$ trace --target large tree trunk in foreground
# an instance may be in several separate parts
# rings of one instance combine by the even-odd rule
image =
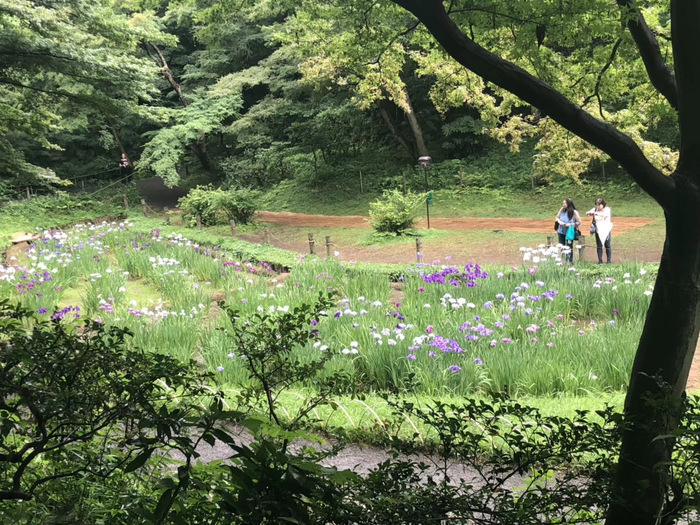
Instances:
[[[681,143],[678,167],[672,176],[673,188],[668,200],[660,200],[666,214],[666,239],[656,286],[636,356],[625,404],[625,414],[633,424],[623,435],[617,478],[621,498],[610,506],[606,525],[649,525],[666,522],[665,517],[674,510],[667,502],[669,495],[669,465],[674,444],[667,436],[677,428],[681,412],[680,406],[697,342],[700,318],[700,100],[696,94],[700,84],[700,55],[697,51],[700,46],[700,0],[671,0],[672,41],[675,77],[670,77],[657,53],[645,44],[639,30],[648,41],[652,35],[639,24],[632,33],[643,56],[652,52],[652,60],[647,55],[644,60],[652,82],[678,111]],[[665,402],[658,404],[661,396],[659,381],[670,389]],[[657,403],[645,401],[651,396],[657,397]]]
[[[700,190],[689,182],[682,174],[676,174],[676,203],[666,214],[667,236],[654,292],[635,360],[625,403],[625,413],[630,425],[624,432],[617,476],[618,497],[609,510],[607,524],[642,525],[664,523],[663,516],[672,510],[667,501],[674,496],[669,493],[669,466],[674,440],[658,438],[670,434],[678,425],[682,412],[682,399],[697,341],[700,324],[700,197]]]

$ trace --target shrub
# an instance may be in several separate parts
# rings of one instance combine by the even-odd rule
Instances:
[[[130,511],[145,505],[155,507],[152,497],[159,490],[148,480],[166,476],[159,486],[168,488],[160,496],[154,516],[167,514],[169,505],[188,485],[190,465],[198,442],[203,439],[213,443],[212,428],[222,406],[223,394],[210,388],[213,376],[200,371],[191,363],[182,363],[172,356],[127,348],[128,330],[87,320],[79,326],[72,324],[63,311],[56,312],[50,320],[41,319],[27,309],[0,300],[0,475],[0,523],[95,523],[94,519],[82,518],[94,512],[113,511],[125,515],[124,523],[135,523],[136,516],[126,516]],[[177,469],[167,468],[158,457],[176,450],[187,464]],[[105,487],[132,493],[128,499],[116,494],[117,500],[104,504],[109,492]],[[101,497],[90,497],[98,490]]]
[[[250,222],[257,208],[257,200],[259,193],[253,190],[245,189],[237,189],[225,190],[208,186],[198,186],[190,191],[187,195],[179,200],[179,206],[183,212],[183,218],[191,226],[196,225],[196,217],[200,214],[203,225],[227,224],[231,218],[241,225]]]
[[[416,194],[409,192],[405,196],[400,192],[396,190],[388,190],[383,193],[379,200],[370,203],[370,212],[371,224],[377,232],[381,232],[392,233],[398,235],[405,233],[408,229],[412,228],[416,217],[418,205],[425,199],[425,194]]]

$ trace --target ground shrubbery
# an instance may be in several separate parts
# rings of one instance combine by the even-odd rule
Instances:
[[[249,223],[258,208],[257,200],[260,192],[247,189],[234,189],[226,190],[209,186],[198,186],[190,191],[187,195],[179,200],[179,206],[183,213],[183,220],[191,226],[195,226],[197,215],[201,216],[202,225],[227,224],[232,219],[241,224]]]

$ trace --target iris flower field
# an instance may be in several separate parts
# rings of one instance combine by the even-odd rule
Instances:
[[[449,255],[443,261],[408,266],[390,275],[335,258],[328,260],[300,255],[294,267],[281,274],[265,262],[240,260],[216,246],[201,246],[179,233],[163,234],[160,230],[140,231],[127,221],[97,224],[81,224],[64,231],[44,231],[25,253],[0,266],[0,296],[26,305],[40,316],[80,328],[86,317],[128,328],[133,334],[129,343],[149,351],[171,354],[183,360],[193,359],[217,374],[231,388],[242,388],[250,381],[242,361],[246,356],[235,348],[229,333],[234,328],[220,301],[224,301],[240,318],[281,315],[323,293],[332,292],[335,307],[319,312],[308,328],[311,336],[305,346],[292,349],[296,359],[306,359],[325,352],[330,358],[321,373],[347,372],[361,389],[436,395],[467,395],[480,392],[506,391],[511,395],[593,395],[624,390],[656,277],[653,265],[613,265],[576,267],[563,263],[557,248],[522,248],[523,262],[519,267],[484,268],[472,263],[463,268],[450,265]]]

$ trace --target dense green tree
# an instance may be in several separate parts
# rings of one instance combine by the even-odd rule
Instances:
[[[383,101],[396,104],[412,123],[414,94],[409,97],[409,77],[417,75],[429,84],[431,105],[445,118],[456,110],[469,128],[475,115],[481,121],[472,130],[477,133],[483,131],[517,151],[525,139],[535,137],[538,153],[533,160],[533,174],[549,180],[555,174],[576,179],[588,170],[593,162],[604,162],[609,157],[510,93],[457,64],[395,4],[357,0],[349,2],[294,2],[294,12],[275,28],[274,35],[281,42],[298,50],[305,59],[301,69],[308,80],[329,79],[337,84],[352,86],[356,102],[363,107]],[[665,133],[673,124],[673,113],[663,99],[646,82],[643,60],[634,54],[631,37],[620,23],[617,10],[593,1],[573,6],[562,3],[517,2],[508,6],[489,0],[452,8],[472,38],[547,81],[586,110],[614,123],[633,138],[657,167],[670,174],[676,159],[674,135]],[[659,31],[665,32],[667,21],[654,6],[648,9]],[[591,9],[605,9],[605,17],[589,17]],[[420,145],[419,126],[417,119],[414,128],[415,142]],[[670,44],[662,42],[666,53]],[[662,128],[663,133],[650,133]]]
[[[19,0],[1,0],[0,5],[0,116],[0,171],[6,183],[45,184],[56,180],[54,172],[45,167],[51,163],[44,152],[62,150],[63,132],[68,137],[77,133],[88,134],[96,130],[95,121],[102,122],[101,131],[110,134],[112,124],[135,112],[149,113],[138,104],[152,100],[156,70],[148,60],[137,52],[139,44],[144,39],[161,43],[175,41],[158,30],[152,18],[146,12],[129,16],[119,12],[114,3],[106,0],[91,2],[80,0],[49,1]]]

